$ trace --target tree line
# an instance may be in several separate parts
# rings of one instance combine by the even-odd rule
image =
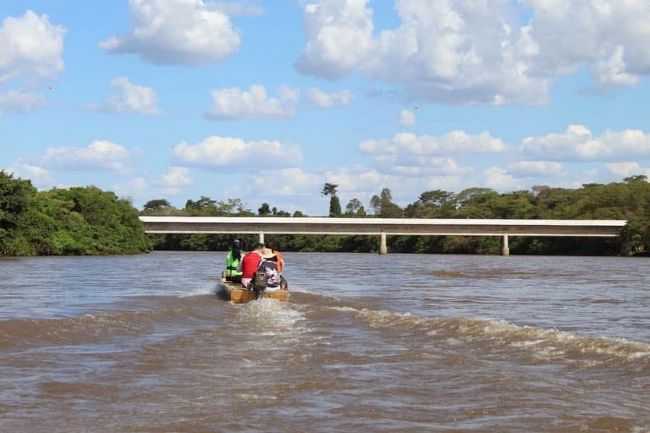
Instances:
[[[94,187],[56,188],[49,191],[37,191],[28,180],[18,179],[0,170],[0,256],[73,255],[97,255],[134,254],[150,251],[152,245],[145,233],[137,211],[128,200],[119,199],[113,192],[106,192]]]
[[[48,191],[37,191],[30,182],[0,171],[0,256],[134,254],[152,250],[178,250],[211,251],[228,249],[234,235],[146,235],[138,215],[176,216],[307,217],[302,211],[288,212],[264,202],[255,212],[238,199],[217,200],[203,196],[196,200],[187,200],[184,207],[176,208],[165,198],[148,201],[140,212],[128,201],[95,187],[55,188]],[[650,185],[646,176],[634,176],[609,184],[586,184],[576,189],[536,186],[529,190],[501,193],[485,188],[470,188],[457,193],[437,189],[424,192],[414,202],[402,207],[394,201],[391,191],[385,188],[370,198],[368,210],[358,198],[352,198],[343,208],[338,193],[338,185],[325,183],[320,193],[329,199],[329,217],[344,217],[498,219],[626,219],[628,223],[619,239],[512,237],[510,246],[512,253],[521,254],[650,255]],[[488,237],[460,237],[389,236],[389,247],[392,252],[419,253],[499,254],[501,239]],[[378,250],[377,237],[359,236],[323,236],[278,235],[266,237],[275,248],[286,251],[371,252]],[[240,236],[245,245],[252,246],[257,240],[257,236]]]

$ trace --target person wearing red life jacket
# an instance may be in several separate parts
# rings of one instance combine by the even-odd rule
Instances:
[[[241,281],[242,287],[249,288],[250,284],[256,273],[262,260],[262,253],[264,250],[264,245],[260,243],[256,247],[256,248],[245,255],[242,260],[241,265],[241,273],[242,271]]]

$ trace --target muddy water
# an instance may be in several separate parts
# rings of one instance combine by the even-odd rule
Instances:
[[[214,296],[215,274],[224,254],[161,253],[123,258],[48,258],[0,261],[0,432],[537,432],[650,432],[650,261],[609,258],[567,258],[287,254],[288,278],[294,290],[290,304],[263,301],[233,307]]]

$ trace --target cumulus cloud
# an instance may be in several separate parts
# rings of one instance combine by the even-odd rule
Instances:
[[[650,53],[647,48],[650,43],[650,34],[647,30],[647,23],[650,18],[650,3],[643,0],[622,1],[618,0],[581,0],[566,2],[559,0],[525,0],[535,13],[534,18],[527,27],[531,38],[539,48],[539,55],[534,58],[536,71],[551,73],[571,72],[581,65],[586,65],[592,68],[597,81],[606,85],[634,85],[640,77],[650,73]]]
[[[509,172],[518,176],[525,177],[534,177],[557,176],[565,173],[563,164],[552,161],[519,161],[509,165]]]
[[[24,113],[33,111],[45,105],[45,98],[34,91],[45,80],[51,80],[64,70],[63,54],[65,29],[60,26],[52,24],[47,15],[39,15],[30,10],[20,17],[7,17],[0,24],[0,84],[9,88],[0,94],[0,113]],[[29,92],[23,88],[30,88]]]
[[[352,93],[347,90],[336,92],[328,93],[317,88],[311,88],[306,95],[312,104],[322,108],[329,108],[344,105],[349,105],[352,101]]]
[[[168,194],[173,195],[177,194],[186,187],[191,185],[193,182],[190,176],[188,168],[183,167],[171,166],[161,178],[160,182],[164,190]]]
[[[174,157],[181,163],[206,168],[229,168],[227,169],[254,167],[263,167],[270,170],[288,167],[302,160],[302,154],[298,148],[276,141],[270,140],[248,141],[239,138],[212,136],[197,144],[180,143],[173,148]]]
[[[324,181],[324,177],[320,174],[316,173],[308,172],[301,168],[294,167],[267,172],[263,172],[255,175],[253,179],[254,183],[255,191],[263,190],[267,192],[269,184],[274,186],[269,193],[278,196],[295,196],[299,195],[312,196],[318,193]]]
[[[259,16],[264,14],[264,9],[258,2],[252,1],[217,1],[212,3],[216,8],[220,10],[225,14],[231,16]]]
[[[295,115],[296,106],[299,100],[299,94],[297,90],[282,86],[277,97],[270,97],[263,85],[252,85],[247,91],[239,88],[230,88],[220,89],[212,91],[213,106],[211,110],[205,114],[207,118],[215,120],[234,120],[258,118],[264,118],[279,119],[291,117]]]
[[[109,96],[108,100],[97,108],[101,111],[113,113],[134,113],[146,115],[154,115],[159,113],[157,97],[156,92],[151,88],[131,83],[127,77],[116,77],[111,82],[111,86],[113,93]]]
[[[97,140],[85,147],[60,147],[47,149],[43,162],[45,166],[54,168],[76,170],[104,170],[121,171],[127,168],[130,157],[129,151],[124,147],[106,140]]]
[[[21,17],[6,17],[0,26],[0,84],[13,78],[28,79],[52,79],[64,69],[63,53],[65,28],[51,23],[47,15],[39,15],[30,10]]]
[[[45,99],[40,95],[28,92],[17,90],[12,90],[0,95],[0,113],[25,113],[33,111],[41,107],[45,104]]]
[[[511,190],[516,189],[520,186],[516,180],[513,175],[509,174],[505,169],[498,167],[491,167],[484,172],[485,178],[485,185],[490,188],[500,191],[507,191]]]
[[[437,176],[455,176],[464,174],[468,172],[467,168],[460,167],[456,161],[451,158],[429,157],[407,157],[395,158],[389,157],[385,159],[378,158],[379,167],[385,172],[401,176],[408,177]]]
[[[367,140],[360,144],[361,151],[379,158],[396,157],[408,154],[418,156],[445,155],[469,152],[480,153],[496,153],[503,152],[506,148],[505,143],[500,139],[493,137],[486,132],[474,136],[463,131],[453,131],[441,136],[418,135],[411,133],[397,133],[393,138],[385,140]]]
[[[401,24],[396,28],[375,32],[372,8],[367,0],[323,0],[306,4],[304,11],[307,44],[297,64],[299,71],[331,79],[355,72],[394,83],[403,83],[410,94],[429,99],[459,102],[483,102],[499,104],[516,101],[539,102],[545,99],[548,86],[547,80],[531,74],[528,65],[528,60],[535,52],[524,31],[516,29],[516,23],[511,23],[508,1],[504,0],[491,2],[430,0],[401,0],[395,3]]]
[[[607,168],[610,173],[623,178],[635,175],[643,175],[650,176],[650,168],[642,168],[638,162],[619,162],[617,163],[613,163],[607,164]]]
[[[414,111],[404,109],[400,113],[400,125],[404,127],[411,127],[415,125],[416,123],[416,115]]]
[[[602,161],[623,161],[632,157],[650,156],[650,134],[640,130],[630,129],[619,131],[608,130],[599,136],[595,136],[585,125],[570,125],[564,133],[553,133],[542,136],[524,138],[522,145],[522,152],[548,160]]]
[[[34,185],[41,188],[51,185],[53,181],[49,171],[45,168],[28,162],[19,161],[7,170],[12,173],[17,177],[31,180]]]
[[[560,75],[573,73],[583,66],[593,69],[595,81],[603,85],[631,85],[650,73],[650,34],[647,30],[647,23],[650,18],[650,3],[644,0],[574,0],[524,0],[518,3],[507,0],[482,1],[468,0],[396,0],[395,5],[399,20],[398,27],[382,30],[376,29],[371,4],[368,0],[320,0],[307,3],[304,7],[306,45],[297,63],[299,71],[333,80],[352,73],[361,73],[371,78],[404,85],[405,90],[413,96],[436,101],[459,103],[542,103],[547,100],[550,83]]]
[[[102,42],[100,46],[108,52],[116,54],[136,54],[146,61],[156,64],[175,64],[198,65],[218,62],[235,52],[240,47],[240,35],[233,26],[224,6],[215,5],[203,0],[128,0],[133,20],[133,29],[129,34],[122,36],[114,36]]]

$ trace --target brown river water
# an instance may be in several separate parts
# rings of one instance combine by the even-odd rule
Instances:
[[[287,254],[287,275],[293,294],[288,304],[265,300],[235,307],[214,295],[224,253],[158,253],[133,257],[0,259],[0,433],[150,432],[600,432],[650,433],[650,259],[517,257],[342,254]]]

